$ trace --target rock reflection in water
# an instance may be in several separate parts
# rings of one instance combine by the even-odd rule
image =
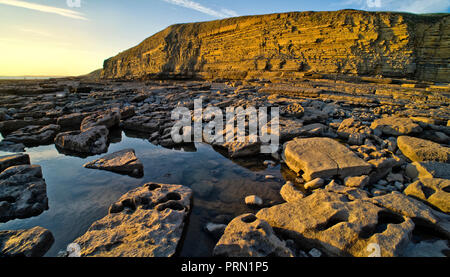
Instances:
[[[46,256],[55,256],[76,238],[85,233],[93,222],[105,216],[110,205],[128,191],[149,182],[186,185],[194,190],[194,203],[179,255],[191,257],[200,256],[210,256],[217,239],[204,232],[204,227],[208,222],[226,223],[234,217],[241,214],[256,211],[245,205],[244,200],[246,196],[255,194],[262,198],[266,206],[283,202],[278,191],[284,183],[279,166],[269,167],[264,166],[263,159],[246,159],[245,163],[238,160],[230,160],[206,144],[191,144],[179,146],[175,149],[168,149],[151,144],[148,140],[148,135],[112,130],[110,138],[110,143],[107,154],[129,148],[135,149],[136,155],[144,164],[144,178],[138,179],[105,171],[84,169],[83,164],[104,155],[85,157],[71,153],[60,152],[52,145],[26,149],[32,164],[42,165],[43,174],[47,184],[47,192],[49,200],[49,210],[38,216],[29,219],[15,220],[0,225],[0,230],[9,230],[31,228],[35,226],[41,226],[50,230],[54,234],[55,242]],[[265,175],[273,175],[275,179],[266,179]],[[9,154],[0,151],[0,155]]]

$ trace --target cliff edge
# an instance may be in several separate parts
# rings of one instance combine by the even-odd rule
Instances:
[[[141,44],[105,61],[101,77],[109,79],[116,78],[132,79],[157,77],[162,78],[173,77],[215,79],[240,79],[262,77],[296,76],[305,72],[311,72],[329,74],[341,74],[406,78],[436,82],[450,82],[450,14],[423,15],[389,12],[369,12],[353,10],[343,10],[334,12],[297,12],[241,17],[205,22],[173,25],[143,41]]]

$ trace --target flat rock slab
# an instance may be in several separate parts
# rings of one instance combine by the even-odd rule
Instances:
[[[30,160],[29,155],[25,154],[19,154],[17,155],[13,155],[1,156],[0,159],[0,173],[4,170],[12,166],[30,164]]]
[[[403,118],[393,116],[395,117],[387,117],[375,120],[371,125],[371,129],[378,131],[386,135],[390,135],[397,136],[406,135],[414,133],[420,133],[422,130],[422,128],[412,120],[408,118]]]
[[[338,176],[343,179],[349,176],[359,176],[368,174],[371,170],[371,165],[358,157],[346,147],[333,139],[327,138],[298,138],[289,142],[285,145],[284,152],[285,161],[289,168],[297,173],[304,172],[303,177],[308,181],[318,178],[326,179],[331,177]]]
[[[213,252],[214,256],[229,257],[293,257],[294,255],[290,249],[286,247],[285,242],[281,241],[275,234],[271,226],[263,220],[259,219],[254,214],[244,214],[232,220],[226,228],[224,233],[215,247]]]
[[[46,190],[46,184],[42,176],[42,171],[40,166],[36,165],[20,165],[16,166],[12,166],[1,172],[0,177],[0,222],[4,222],[18,218],[26,218],[39,215],[44,211],[48,209],[48,200]]]
[[[81,248],[81,256],[86,257],[171,257],[175,255],[185,225],[185,221],[189,213],[191,205],[192,189],[179,185],[173,185],[149,183],[127,193],[111,206],[107,216],[93,223],[86,233],[75,241]]]
[[[125,149],[105,156],[101,158],[85,164],[84,166],[85,168],[105,170],[114,172],[122,174],[126,174],[135,177],[143,177],[143,165],[141,161],[137,158],[133,149]]]
[[[0,231],[0,257],[41,257],[49,250],[52,245],[54,241],[54,237],[50,231],[41,227],[36,227],[27,230],[7,231]]]
[[[450,148],[442,146],[440,144],[430,141],[413,137],[407,136],[402,136],[397,139],[397,143],[399,148],[404,155],[414,162],[433,161],[441,162],[446,163],[450,163]]]
[[[450,213],[450,180],[445,179],[431,178],[426,179],[422,179],[411,184],[406,188],[404,192],[405,194],[422,200],[432,206],[446,213]]]
[[[93,154],[99,154],[107,152],[108,146],[108,137],[109,133],[108,129],[104,126],[96,126],[86,130],[82,132],[78,131],[72,132],[66,132],[58,134],[55,139],[55,145],[64,150],[80,153]]]
[[[282,233],[283,237],[293,239],[301,248],[316,248],[330,256],[348,256],[367,257],[373,254],[373,245],[379,246],[379,256],[384,257],[394,257],[406,255],[414,244],[411,238],[416,225],[413,219],[433,229],[443,231],[445,237],[449,238],[448,227],[449,220],[445,214],[442,218],[438,217],[432,209],[417,201],[399,193],[395,193],[371,199],[362,190],[335,185],[331,188],[321,189],[309,196],[294,202],[286,203],[262,210],[257,213],[257,218],[267,221],[272,227]],[[431,253],[432,256],[443,253]]]

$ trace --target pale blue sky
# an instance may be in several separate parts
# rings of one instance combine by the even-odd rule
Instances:
[[[233,16],[271,13],[291,11],[317,11],[346,9],[389,10],[421,13],[450,12],[450,0],[318,0],[314,1],[308,0],[189,0],[81,0],[80,7],[77,7],[77,0],[0,0],[0,75],[72,75],[83,74],[102,66],[103,60],[137,44],[147,37],[163,29],[171,24],[189,22],[204,21]]]

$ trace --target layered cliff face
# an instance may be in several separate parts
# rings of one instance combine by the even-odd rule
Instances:
[[[257,77],[296,76],[304,72],[313,72],[330,74],[379,75],[394,77],[403,77],[436,82],[450,82],[450,14],[423,16],[401,13],[373,12],[347,10],[334,12],[301,12],[241,17],[208,22],[174,25],[145,40],[141,44],[105,61],[102,76],[106,78],[189,77],[239,79]]]

